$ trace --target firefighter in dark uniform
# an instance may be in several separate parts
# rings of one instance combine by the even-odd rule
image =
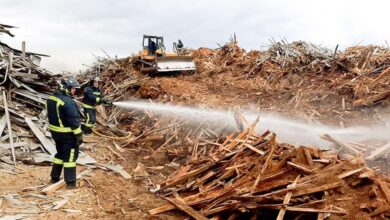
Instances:
[[[183,49],[184,47],[184,45],[180,39],[178,41],[177,48],[179,49]]]
[[[150,55],[155,55],[157,50],[157,46],[156,42],[152,41],[154,40],[149,40],[148,45],[148,47]]]
[[[62,79],[58,90],[48,98],[46,105],[49,122],[49,128],[56,145],[57,152],[53,159],[53,165],[51,173],[51,182],[54,183],[60,180],[62,169],[64,169],[64,178],[68,188],[77,188],[76,179],[76,162],[79,152],[79,146],[83,143],[80,121],[80,112],[75,101],[72,98],[76,91],[80,86],[76,79],[73,77]]]
[[[101,78],[97,77],[91,80],[90,80],[89,84],[85,89],[84,96],[82,102],[82,107],[84,108],[84,112],[86,120],[85,121],[85,125],[83,128],[84,134],[88,134],[92,133],[92,128],[96,121],[96,106],[100,104],[111,104],[111,100],[105,99],[102,92],[99,88],[99,83],[100,79]]]

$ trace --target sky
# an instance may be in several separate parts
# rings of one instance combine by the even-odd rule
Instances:
[[[28,51],[47,54],[52,57],[43,59],[42,66],[56,73],[63,71],[75,72],[92,63],[94,59],[93,54],[104,57],[103,48],[110,56],[127,57],[140,51],[143,34],[164,36],[166,49],[170,49],[173,42],[181,39],[186,47],[196,48],[203,47],[215,48],[225,43],[235,32],[240,46],[247,50],[260,49],[269,44],[271,38],[285,38],[289,41],[303,40],[333,48],[338,44],[343,48],[356,45],[376,44],[385,45],[390,40],[389,15],[390,1],[385,0],[283,0],[175,0],[76,0],[0,0],[0,23],[10,24],[19,27],[12,31],[16,36],[12,38],[4,35],[0,36],[0,41],[20,49],[22,41],[26,41]]]

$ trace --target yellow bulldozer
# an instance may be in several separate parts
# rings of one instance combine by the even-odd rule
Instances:
[[[164,45],[164,38],[160,36],[143,35],[142,49],[139,53],[138,61],[141,63],[141,71],[148,73],[161,73],[187,71],[195,71],[196,68],[193,56],[179,55],[182,45],[181,40],[179,42],[181,45],[174,44],[173,52],[167,52]]]

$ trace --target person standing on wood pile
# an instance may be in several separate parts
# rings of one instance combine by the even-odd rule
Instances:
[[[180,39],[178,41],[177,48],[179,49],[183,49],[184,47],[184,45]]]
[[[61,180],[60,179],[62,169],[64,169],[64,178],[68,188],[70,189],[77,188],[76,177],[76,163],[79,153],[79,146],[83,143],[81,126],[80,121],[80,112],[75,101],[72,98],[75,93],[77,88],[81,88],[75,77],[67,77],[69,78],[62,79],[58,90],[52,95],[48,97],[46,105],[49,122],[49,128],[56,145],[57,152],[53,159],[53,164],[51,174],[51,183],[55,183]]]
[[[84,113],[86,119],[84,127],[83,125],[83,130],[85,134],[89,134],[92,133],[92,128],[96,121],[96,106],[100,104],[111,104],[113,103],[109,100],[104,98],[104,96],[102,92],[99,87],[100,78],[98,77],[97,77],[91,80],[90,80],[89,84],[85,89],[84,95],[81,106],[84,108]]]

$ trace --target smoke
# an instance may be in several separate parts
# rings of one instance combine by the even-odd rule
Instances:
[[[303,122],[273,113],[259,112],[261,113],[248,111],[242,114],[248,121],[247,126],[256,120],[257,117],[260,117],[259,123],[257,124],[256,131],[261,132],[268,130],[275,132],[280,141],[297,145],[315,145],[319,147],[327,149],[330,147],[330,143],[321,139],[321,135],[328,134],[343,141],[350,142],[388,141],[390,141],[390,126],[388,124],[382,124],[359,126],[345,128],[335,127],[317,123]],[[133,109],[146,110],[163,116],[172,117],[197,125],[202,122],[204,122],[222,127],[228,127],[232,129],[237,129],[237,125],[233,112],[224,111],[220,111],[213,109],[204,109],[166,104],[137,101],[129,101],[127,102],[115,102],[114,105],[124,109]],[[388,118],[385,122],[389,122]]]

